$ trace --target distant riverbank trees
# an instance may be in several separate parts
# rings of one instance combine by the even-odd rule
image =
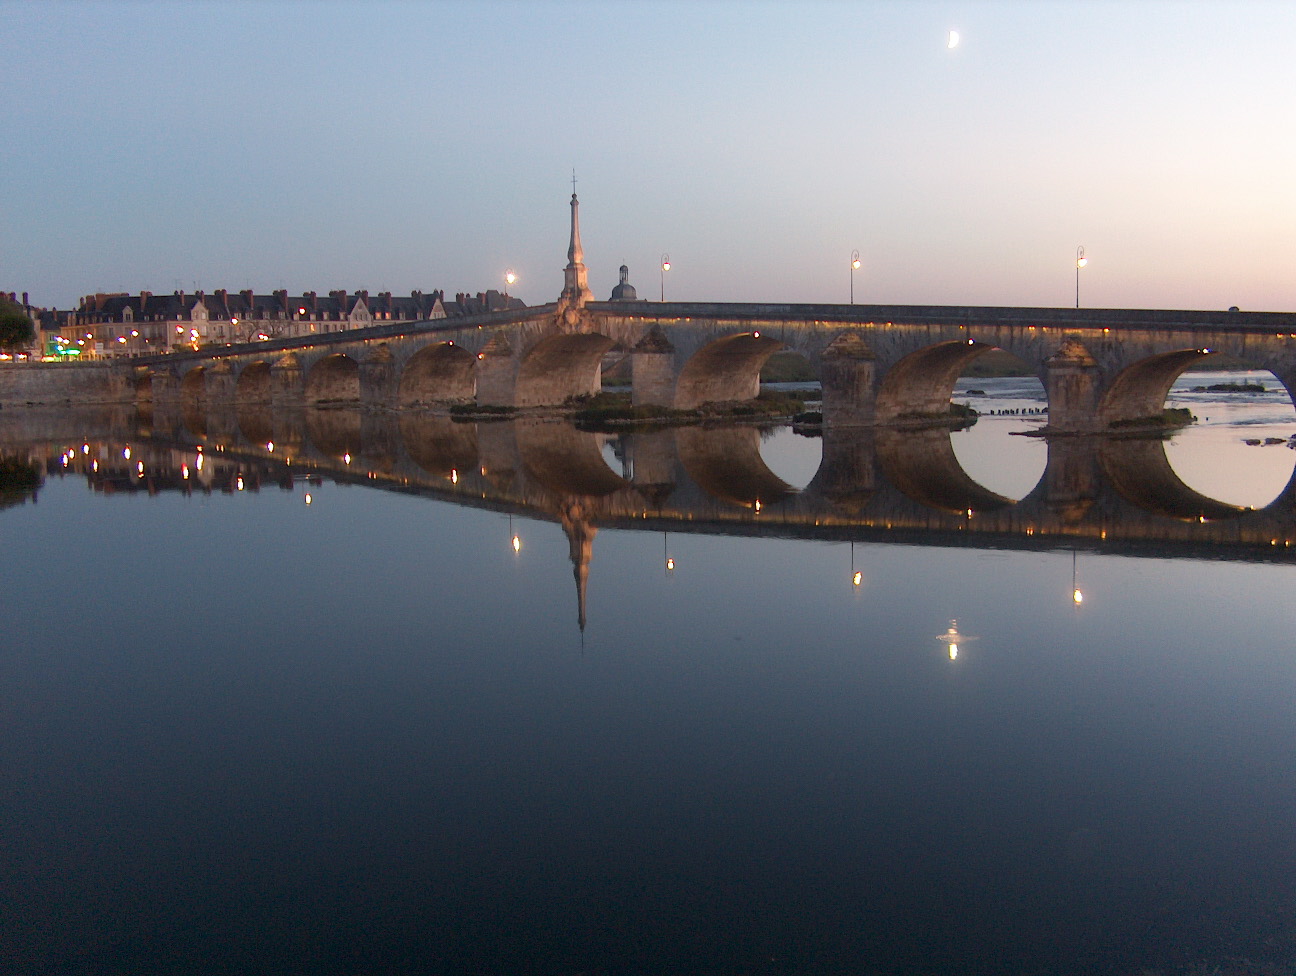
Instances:
[[[0,348],[7,352],[23,351],[31,346],[35,335],[33,322],[21,305],[10,299],[5,295],[0,295]]]

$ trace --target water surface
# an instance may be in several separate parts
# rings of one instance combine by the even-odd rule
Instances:
[[[1288,598],[1296,576],[1284,548],[1199,546],[1184,534],[1213,526],[1151,514],[1137,523],[1142,549],[1117,546],[1118,526],[1051,539],[1006,531],[962,541],[953,519],[885,485],[837,496],[818,524],[793,510],[814,488],[755,509],[736,474],[680,482],[639,520],[606,515],[616,494],[563,493],[531,453],[510,472],[435,464],[425,441],[420,480],[398,461],[366,470],[368,448],[298,459],[299,478],[251,456],[184,431],[81,440],[70,433],[29,448],[49,466],[36,500],[0,511],[0,532],[10,557],[0,687],[0,971],[20,973],[265,973],[698,974],[1290,972],[1296,959],[1296,669]],[[1036,421],[1005,415],[950,438],[972,480],[1012,500],[1037,492],[1051,448],[1014,432]],[[1269,493],[1291,450],[1243,444],[1244,426],[1296,434],[1289,414],[1217,400],[1193,406],[1212,420],[1182,435],[1185,455],[1237,439],[1236,460],[1262,458],[1251,492]],[[756,440],[770,470],[794,489],[814,483],[821,442],[782,430]],[[903,534],[851,522],[881,499],[908,522]],[[628,473],[625,445],[590,442],[613,476]],[[965,637],[954,660],[940,640],[954,618]],[[640,441],[630,453],[641,481],[651,459]],[[1253,474],[1230,460],[1233,487]]]

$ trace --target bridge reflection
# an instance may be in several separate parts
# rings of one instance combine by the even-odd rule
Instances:
[[[800,491],[774,475],[761,455],[761,432],[752,426],[672,427],[616,435],[583,431],[557,419],[460,423],[444,415],[234,406],[225,411],[136,414],[128,408],[51,416],[45,429],[33,414],[19,424],[11,413],[0,428],[0,447],[49,461],[75,446],[74,470],[91,456],[79,448],[89,443],[102,462],[96,478],[129,477],[119,488],[163,490],[175,481],[186,490],[220,490],[241,474],[247,483],[290,483],[293,476],[318,475],[561,522],[578,506],[581,519],[602,527],[1030,549],[1077,545],[1119,552],[1288,561],[1296,538],[1296,486],[1291,481],[1267,507],[1248,509],[1207,498],[1181,482],[1167,459],[1162,441],[1152,439],[1062,438],[1050,441],[1043,475],[1035,488],[1017,502],[988,490],[962,470],[945,430],[825,430],[819,469]],[[180,478],[182,465],[193,466],[199,448],[208,458],[201,477]],[[133,463],[118,463],[126,443],[133,445]]]
[[[558,523],[569,540],[582,631],[594,539],[601,528],[1024,550],[1081,549],[1098,553],[1296,563],[1296,475],[1271,504],[1255,510],[1205,498],[1178,479],[1158,439],[1064,438],[1050,441],[1044,474],[1031,492],[1017,502],[985,489],[961,469],[946,430],[826,430],[818,472],[801,491],[778,478],[761,457],[761,431],[753,426],[673,427],[613,435],[579,430],[565,421],[541,419],[462,423],[444,415],[308,409],[231,408],[223,412],[138,415],[132,410],[7,413],[0,425],[0,456],[29,460],[39,471],[84,474],[93,490],[105,492],[238,492],[276,486],[291,491],[326,478]]]

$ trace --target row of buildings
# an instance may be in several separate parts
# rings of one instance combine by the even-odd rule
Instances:
[[[443,291],[414,291],[408,296],[395,296],[391,292],[343,291],[289,295],[286,289],[259,295],[250,290],[232,292],[221,288],[212,292],[131,293],[100,293],[85,296],[76,310],[62,311],[32,307],[25,292],[20,303],[35,325],[37,332],[32,355],[66,358],[108,358],[129,357],[219,345],[346,331],[370,326],[461,317],[527,306],[520,300],[492,289],[475,295],[459,294],[447,301]]]

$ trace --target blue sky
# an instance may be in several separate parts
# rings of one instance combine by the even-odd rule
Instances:
[[[586,260],[596,297],[607,298],[625,261],[642,297],[658,297],[660,254],[671,254],[667,298],[704,301],[847,302],[851,249],[861,251],[857,302],[1073,305],[1075,246],[1086,246],[1080,298],[1088,306],[1296,309],[1296,3],[1282,2],[718,2],[159,2],[0,0],[0,289],[29,292],[33,303],[66,308],[93,291],[253,288],[477,291],[499,286],[509,266],[520,276],[513,292],[534,305],[555,299],[563,284],[571,171],[577,169]]]

